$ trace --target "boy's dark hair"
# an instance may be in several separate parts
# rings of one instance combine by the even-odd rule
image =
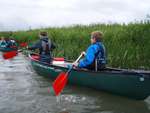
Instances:
[[[48,34],[48,33],[44,31],[39,33],[41,34],[39,35],[43,36],[47,36]]]

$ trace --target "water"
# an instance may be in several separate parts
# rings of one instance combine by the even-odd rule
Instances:
[[[109,94],[103,92],[97,91],[91,89],[80,87],[71,86],[67,86],[61,95],[57,98],[54,96],[52,92],[48,93],[47,89],[52,86],[51,85],[52,81],[48,79],[41,76],[37,75],[31,67],[29,61],[26,57],[21,54],[20,54],[16,57],[14,59],[8,60],[4,60],[1,56],[1,52],[0,55],[0,113],[150,113],[150,97],[143,101],[138,101],[122,97]]]

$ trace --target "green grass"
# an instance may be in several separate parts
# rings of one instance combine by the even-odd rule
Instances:
[[[114,24],[108,25],[110,24],[94,24],[86,26],[82,25],[78,25],[67,27],[55,28],[35,29],[37,30],[23,31],[13,32],[12,35],[14,37],[20,42],[33,42],[37,40],[39,31],[44,30],[48,32],[49,36],[52,40],[52,41],[56,43],[57,47],[53,52],[54,56],[62,56],[68,59],[75,59],[79,56],[80,52],[85,51],[88,46],[90,43],[90,33],[93,31],[98,30],[103,32],[104,34],[104,43],[106,47],[107,52],[107,56],[108,66],[115,67],[126,68],[143,69],[150,69],[150,23],[148,22],[142,22],[140,23],[131,23],[127,25]],[[9,34],[11,33],[8,32],[4,33],[0,33],[0,36],[11,35]]]

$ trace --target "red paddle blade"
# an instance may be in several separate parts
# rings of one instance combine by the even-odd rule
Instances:
[[[25,42],[21,43],[20,42],[20,47],[27,47],[28,44]]]
[[[54,91],[56,96],[58,96],[64,88],[67,82],[68,78],[68,73],[63,72],[61,73],[60,73],[53,83],[52,88],[53,86]]]
[[[17,55],[17,51],[10,51],[12,52],[7,52],[3,54],[3,58],[5,59],[9,59],[12,58]]]
[[[17,46],[11,46],[11,48],[17,48]]]

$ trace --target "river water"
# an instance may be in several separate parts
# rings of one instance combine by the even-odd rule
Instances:
[[[123,97],[117,96],[103,92],[81,87],[69,86],[65,87],[65,89],[59,98],[56,98],[51,91],[49,93],[48,91],[48,87],[52,88],[51,87],[52,80],[48,79],[36,74],[32,68],[28,59],[20,53],[19,55],[14,58],[10,60],[4,60],[0,52],[0,113],[150,113],[150,97],[146,99],[143,101],[138,101],[130,99]]]

